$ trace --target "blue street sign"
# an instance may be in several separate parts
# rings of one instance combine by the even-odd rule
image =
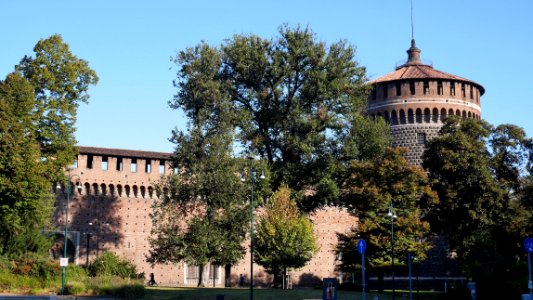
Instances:
[[[527,253],[532,253],[533,251],[533,238],[527,237],[524,241],[524,247]]]
[[[366,249],[366,241],[364,239],[360,239],[357,244],[357,248],[359,253],[361,254],[365,254],[364,253]]]

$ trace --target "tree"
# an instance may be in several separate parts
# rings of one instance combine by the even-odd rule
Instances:
[[[235,134],[234,143],[240,143],[244,150],[266,159],[271,170],[273,189],[277,189],[283,181],[307,201],[298,202],[300,206],[310,210],[324,203],[339,194],[341,175],[352,159],[362,159],[381,155],[390,141],[386,123],[382,120],[376,121],[362,118],[361,114],[366,104],[368,88],[365,84],[365,69],[355,61],[355,49],[342,40],[328,47],[322,42],[318,41],[311,30],[298,27],[294,29],[283,26],[279,30],[279,36],[270,40],[253,35],[235,35],[218,48],[202,44],[177,54],[176,62],[180,69],[175,85],[180,90],[170,105],[176,108],[183,108],[190,119],[195,107],[207,105],[218,107],[220,97],[228,100],[226,104],[231,116]],[[218,118],[216,110],[208,116],[214,119]],[[315,188],[318,193],[304,193]],[[365,144],[376,145],[368,150]]]
[[[56,34],[46,39],[40,39],[34,48],[35,57],[25,56],[15,68],[16,72],[22,75],[33,87],[35,96],[34,109],[36,127],[35,138],[40,144],[43,161],[50,169],[49,175],[50,181],[55,182],[64,177],[63,168],[71,164],[77,153],[76,142],[74,134],[77,111],[80,103],[87,103],[89,98],[88,91],[90,85],[94,85],[99,81],[95,71],[90,68],[88,62],[75,56],[69,49],[69,45],[64,42],[61,36]]]
[[[77,151],[74,138],[76,114],[79,102],[87,102],[89,85],[97,83],[97,77],[94,71],[90,69],[87,62],[78,58],[71,53],[68,46],[59,35],[54,35],[47,39],[41,40],[34,46],[35,57],[25,56],[15,68],[15,72],[8,74],[5,80],[0,82],[1,117],[0,122],[0,214],[2,231],[0,237],[3,241],[0,252],[6,254],[14,255],[30,252],[40,252],[48,249],[46,241],[41,231],[50,227],[53,198],[50,188],[59,181],[63,181],[65,177],[64,168],[72,163]]]
[[[342,253],[341,270],[351,272],[359,268],[359,264],[356,244],[359,238],[367,239],[367,256],[370,267],[375,268],[383,275],[383,268],[390,266],[392,261],[391,244],[391,218],[388,214],[391,208],[391,202],[397,216],[394,220],[394,247],[396,264],[403,264],[407,252],[412,253],[419,261],[425,259],[426,253],[431,247],[431,240],[429,234],[429,223],[424,217],[427,211],[437,200],[436,194],[430,188],[428,178],[424,171],[419,167],[410,165],[403,156],[403,150],[395,148],[390,148],[381,160],[368,161],[364,162],[353,161],[350,170],[350,176],[345,183],[344,203],[359,219],[358,227],[353,229],[350,234],[339,234],[340,241],[336,252]]]
[[[181,88],[171,105],[174,109],[182,109],[189,120],[186,131],[174,130],[172,140],[177,145],[173,157],[173,165],[181,171],[176,174],[163,179],[157,187],[162,196],[161,200],[155,203],[152,217],[154,224],[153,232],[156,237],[150,240],[153,250],[148,258],[152,262],[177,262],[183,260],[202,268],[209,262],[226,265],[227,270],[245,254],[241,245],[245,237],[246,227],[249,221],[247,212],[250,211],[246,196],[246,186],[241,183],[238,176],[245,162],[232,157],[232,151],[234,130],[233,123],[236,117],[230,108],[229,98],[225,86],[219,81],[220,58],[218,53],[203,43],[197,47],[183,51],[179,55],[181,81],[177,85]],[[203,72],[198,72],[197,68],[201,68]],[[202,284],[201,276],[198,284]]]
[[[49,245],[40,231],[49,224],[52,210],[52,198],[50,192],[51,185],[46,179],[46,169],[41,162],[40,148],[35,138],[36,127],[33,113],[34,105],[34,96],[33,87],[23,78],[19,74],[13,73],[7,76],[6,80],[0,82],[0,255],[21,255],[28,252],[38,252],[43,253],[47,250]]]
[[[448,236],[451,249],[457,252],[461,265],[468,276],[477,279],[492,277],[510,278],[519,257],[522,252],[521,245],[524,231],[531,219],[531,214],[524,211],[528,202],[528,184],[530,176],[532,154],[531,139],[527,139],[522,129],[512,125],[501,125],[495,128],[485,121],[450,117],[442,128],[439,136],[428,143],[428,148],[424,155],[424,166],[429,172],[433,187],[439,195],[440,202],[429,215],[433,229]]]
[[[286,186],[281,186],[279,190],[273,194],[263,214],[258,221],[257,232],[254,236],[254,249],[255,261],[271,273],[277,275],[279,271],[283,271],[284,279],[289,268],[301,268],[309,261],[317,250],[316,239],[313,232],[313,226],[311,222],[307,217],[300,215],[296,203],[291,197],[291,190]]]

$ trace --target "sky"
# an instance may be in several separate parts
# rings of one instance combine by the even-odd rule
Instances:
[[[180,111],[169,109],[168,102],[177,93],[171,81],[176,78],[177,69],[171,60],[177,52],[205,41],[216,47],[235,34],[254,34],[269,39],[277,37],[279,25],[308,26],[316,35],[316,39],[329,45],[343,39],[357,48],[356,60],[366,68],[368,79],[375,79],[394,70],[395,66],[405,61],[411,38],[411,0],[275,0],[175,1],[93,0],[89,1],[55,0],[20,0],[14,1],[2,0],[0,4],[0,78],[4,78],[25,55],[33,55],[32,50],[37,41],[59,33],[76,56],[88,61],[100,78],[98,85],[90,87],[89,104],[82,104],[78,111],[76,139],[81,146],[172,152],[175,146],[169,141],[172,129],[186,130],[186,121]],[[529,137],[533,135],[533,0],[494,1],[474,0],[413,0],[414,36],[423,61],[431,63],[436,69],[472,80],[484,86],[486,93],[481,97],[482,117],[493,125],[512,123],[524,128]]]

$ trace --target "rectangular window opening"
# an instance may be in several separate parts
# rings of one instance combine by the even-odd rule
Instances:
[[[87,158],[87,169],[92,169],[93,167],[93,155],[88,155]]]
[[[402,83],[398,82],[396,84],[396,96],[401,96],[401,84]]]
[[[410,89],[410,91],[411,95],[415,95],[415,85],[414,81],[412,81],[409,83]]]
[[[164,174],[165,170],[165,160],[160,160],[159,167],[159,174]]]
[[[428,142],[427,141],[426,133],[422,133],[421,132],[417,133],[417,140],[418,144],[420,144],[424,145]]]
[[[151,160],[149,159],[146,160],[145,168],[145,172],[147,173],[151,173]]]
[[[455,96],[455,84],[454,82],[450,82],[450,94],[451,96]]]
[[[437,88],[438,95],[442,95],[443,93],[443,88],[442,81],[439,80],[437,83],[438,87]]]
[[[465,85],[463,82],[461,85],[461,91],[462,97],[466,97]]]
[[[474,89],[473,85],[470,85],[470,99],[473,99],[474,97]]]
[[[389,86],[385,85],[383,87],[383,94],[384,98],[388,98],[388,87]]]
[[[123,158],[121,157],[117,157],[116,170],[118,171],[122,171],[123,169]]]
[[[430,94],[429,93],[429,83],[427,80],[423,82],[423,91],[424,95]]]
[[[106,156],[102,156],[102,163],[101,167],[103,171],[107,171],[108,169],[108,157]]]
[[[133,173],[137,172],[137,160],[136,158],[132,158],[131,161],[131,172]]]

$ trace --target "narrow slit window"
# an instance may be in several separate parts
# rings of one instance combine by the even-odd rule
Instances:
[[[411,95],[415,95],[415,84],[412,80],[409,84],[410,90]]]
[[[466,97],[465,85],[463,82],[461,85],[461,91],[462,97]]]
[[[417,140],[418,144],[420,144],[424,145],[428,142],[427,141],[426,133],[422,133],[421,132],[417,133]]]
[[[384,98],[388,98],[388,87],[389,86],[385,85],[383,87],[383,96]]]
[[[443,93],[443,86],[442,81],[439,80],[437,83],[437,89],[438,95],[442,95]]]
[[[423,91],[424,95],[430,94],[429,93],[429,83],[427,80],[423,82]]]
[[[473,99],[474,97],[474,89],[473,85],[470,85],[470,99]]]

